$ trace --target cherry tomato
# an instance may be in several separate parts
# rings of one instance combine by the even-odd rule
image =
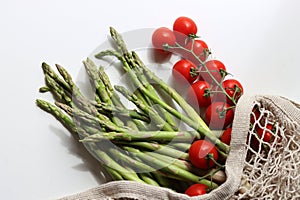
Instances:
[[[201,169],[206,170],[214,166],[215,166],[215,162],[211,160],[208,156],[209,155],[213,156],[214,161],[218,160],[218,153],[216,148],[213,144],[208,141],[204,140],[198,140],[193,143],[192,144],[189,150],[189,158],[192,164],[197,167]]]
[[[254,108],[252,111],[252,113],[250,117],[250,121],[253,125],[255,121],[259,119],[260,115],[260,112],[258,108]]]
[[[188,50],[190,50],[196,55],[194,55],[190,52],[185,52],[184,57],[185,58],[191,61],[197,65],[199,65],[202,63],[198,60],[199,58],[201,62],[205,61],[207,57],[207,53],[208,48],[207,44],[204,41],[197,39],[193,40],[190,40],[187,44],[185,48]]]
[[[230,105],[225,102],[214,102],[206,109],[205,116],[205,120],[209,127],[212,129],[220,130],[225,128],[232,123],[234,115],[234,112]]]
[[[226,92],[234,101],[233,101],[227,97],[227,103],[231,104],[229,105],[234,105],[242,95],[243,93],[243,88],[240,82],[234,79],[228,79],[224,81],[222,85]]]
[[[192,185],[186,189],[185,194],[189,195],[190,196],[196,196],[206,194],[207,192],[208,187],[206,185],[198,183]]]
[[[191,19],[183,16],[176,19],[173,25],[173,29],[174,31],[182,33],[188,36],[188,35],[193,34],[195,35],[197,32],[197,27],[195,22]]]
[[[193,83],[189,89],[187,97],[187,101],[192,105],[194,106],[205,107],[211,104],[210,87],[210,86],[207,82],[203,81],[195,81],[197,82]]]
[[[273,126],[272,124],[267,124],[266,127],[266,129],[259,127],[256,128],[256,131],[260,139],[261,137],[262,139],[262,140],[269,143],[273,141],[273,136],[272,132]]]
[[[173,67],[172,73],[176,80],[183,81],[187,81],[190,83],[192,83],[197,79],[198,75],[198,70],[197,68],[193,63],[188,60],[186,60],[182,59],[175,63]]]
[[[260,146],[260,143],[257,138],[253,135],[251,137],[250,146],[254,151],[258,151]],[[247,137],[247,144],[249,144],[249,134]]]
[[[184,45],[186,40],[189,35],[196,35],[197,31],[197,27],[195,22],[191,19],[183,16],[176,19],[173,25],[173,30],[175,34],[177,41],[179,44]]]
[[[232,128],[230,127],[231,128],[227,128],[223,133],[220,139],[221,139],[222,142],[228,145],[230,145],[231,137]]]
[[[211,84],[216,85],[217,83],[221,83],[222,78],[226,75],[226,68],[225,66],[221,61],[217,60],[210,60],[205,63],[205,68],[204,66],[200,67],[200,72],[201,70],[200,76],[201,78]]]
[[[169,29],[165,27],[162,27],[155,30],[152,36],[152,43],[155,48],[164,51],[164,47],[163,46],[167,44],[171,46],[175,46],[176,42],[176,38],[172,30]]]

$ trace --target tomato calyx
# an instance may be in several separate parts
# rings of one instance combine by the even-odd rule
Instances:
[[[190,70],[190,76],[193,78],[199,76],[199,70],[197,68],[191,67]]]
[[[222,130],[232,123],[234,114],[234,106],[231,106],[227,103],[223,101],[222,102],[218,101],[216,102],[212,102],[211,105],[208,106],[205,112],[205,121],[209,126],[212,129],[218,130]]]
[[[174,46],[172,46],[167,43],[166,43],[162,45],[164,51],[168,51]]]
[[[212,96],[212,93],[210,88],[206,88],[204,91],[204,92],[203,96],[207,98]]]
[[[222,69],[219,69],[219,73],[220,73],[222,78],[224,78],[229,74],[226,70]]]
[[[225,109],[225,104],[224,107],[221,108],[219,107],[216,108],[216,112],[218,113],[220,118],[224,118],[226,116],[226,112],[228,112],[228,110],[233,109],[235,106],[226,107]]]
[[[188,39],[194,39],[199,38],[201,37],[193,33],[192,33],[188,35]]]

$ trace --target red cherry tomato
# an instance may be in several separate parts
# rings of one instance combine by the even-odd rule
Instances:
[[[173,25],[173,29],[174,31],[182,33],[188,36],[188,35],[192,34],[196,34],[197,32],[197,27],[195,22],[191,19],[183,16],[176,19]]]
[[[207,193],[207,191],[208,187],[206,185],[198,183],[192,185],[186,189],[185,194],[189,195],[190,196],[197,196],[202,195]]]
[[[164,51],[164,47],[163,46],[167,44],[171,46],[175,46],[176,42],[176,38],[172,30],[169,29],[165,27],[162,27],[155,30],[152,36],[152,43],[155,48]]]
[[[212,129],[220,130],[225,128],[232,123],[234,115],[234,112],[230,105],[225,102],[214,102],[206,109],[205,116],[205,120],[209,127]]]
[[[173,25],[173,30],[175,34],[177,41],[179,44],[184,45],[186,40],[189,35],[196,35],[197,31],[197,27],[195,22],[191,19],[187,17],[183,17],[183,16],[176,19]]]
[[[192,144],[189,150],[189,158],[192,164],[197,167],[201,169],[206,170],[214,166],[215,166],[215,162],[214,162],[207,156],[209,155],[213,156],[214,161],[218,160],[218,153],[216,148],[215,145],[214,145],[208,141],[204,140],[198,140],[193,143]]]
[[[203,81],[196,81],[196,82],[192,84],[188,92],[187,99],[187,100],[190,104],[194,106],[205,107],[211,104],[211,97],[209,92],[210,90],[210,86],[207,82]]]
[[[205,68],[204,66],[200,67],[200,78],[206,81],[210,84],[215,85],[218,83],[221,83],[222,78],[225,76],[226,72],[226,68],[224,64],[221,61],[217,60],[210,60],[205,63]]]
[[[267,124],[266,127],[266,129],[259,127],[256,128],[256,131],[260,139],[261,137],[262,139],[262,140],[268,143],[272,142],[274,137],[272,133],[273,125],[271,124]]]
[[[178,80],[182,82],[185,81],[189,81],[187,82],[192,83],[197,79],[198,75],[198,70],[196,66],[191,62],[188,60],[186,60],[182,59],[175,63],[173,67],[172,73],[176,80]]]
[[[222,142],[228,145],[230,145],[231,137],[232,128],[227,128],[223,133],[220,139],[221,139]]]
[[[259,119],[260,115],[260,112],[258,108],[254,108],[252,111],[252,113],[250,117],[250,121],[253,125],[255,121]]]
[[[199,58],[201,62],[205,61],[207,57],[206,52],[208,50],[208,46],[207,45],[204,41],[200,40],[196,39],[198,40],[191,40],[187,43],[186,48],[187,50],[191,50],[195,55],[194,55],[190,52],[185,52],[184,57],[185,58],[191,61],[197,65],[199,65],[202,63],[198,60]]]
[[[260,146],[260,143],[257,138],[253,135],[252,134],[250,142],[250,146],[254,151],[258,151]],[[249,134],[247,137],[247,144],[249,144]]]
[[[233,101],[227,97],[227,103],[231,104],[229,105],[234,105],[242,95],[243,93],[243,88],[240,82],[234,79],[228,79],[224,81],[222,85],[226,92],[234,101]]]

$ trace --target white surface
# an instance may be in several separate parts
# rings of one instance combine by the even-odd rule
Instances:
[[[298,12],[300,1],[295,0],[249,1],[232,0],[192,1],[137,1],[60,1],[56,0],[48,1],[29,0],[25,1],[18,0],[6,1],[2,0],[0,10],[0,36],[1,95],[1,108],[0,174],[0,189],[1,199],[53,199],[85,190],[101,183],[103,179],[98,177],[99,169],[85,152],[82,158],[81,148],[73,140],[66,130],[49,115],[38,109],[34,104],[37,97],[48,98],[38,93],[38,88],[43,85],[43,76],[40,66],[42,61],[52,64],[59,63],[66,67],[72,75],[76,76],[80,69],[82,60],[86,57],[101,43],[106,40],[109,26],[113,26],[122,32],[143,28],[153,28],[161,26],[171,27],[174,20],[181,15],[189,16],[197,22],[199,33],[208,44],[217,58],[223,61],[232,72],[244,85],[247,94],[254,94],[258,93],[282,95],[300,102],[299,80],[300,68],[299,54],[300,38],[300,16]]]

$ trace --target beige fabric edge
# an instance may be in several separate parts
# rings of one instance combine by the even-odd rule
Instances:
[[[239,188],[246,155],[245,143],[249,127],[250,115],[255,101],[263,102],[267,104],[272,104],[271,107],[276,107],[280,109],[284,115],[288,117],[293,121],[295,121],[300,125],[300,112],[297,108],[297,104],[291,102],[287,99],[276,96],[269,96],[263,95],[251,96],[243,95],[240,99],[235,112],[235,118],[233,124],[231,146],[231,150],[226,162],[226,170],[227,180],[218,188],[210,193],[209,194],[197,197],[189,197],[183,194],[180,194],[168,189],[139,183],[130,181],[115,181],[107,183],[81,193],[64,197],[58,200],[99,200],[124,198],[124,197],[142,200],[150,200],[154,199],[158,200],[163,199],[181,200],[190,199],[200,200],[217,199],[215,200],[224,199],[229,199]]]

